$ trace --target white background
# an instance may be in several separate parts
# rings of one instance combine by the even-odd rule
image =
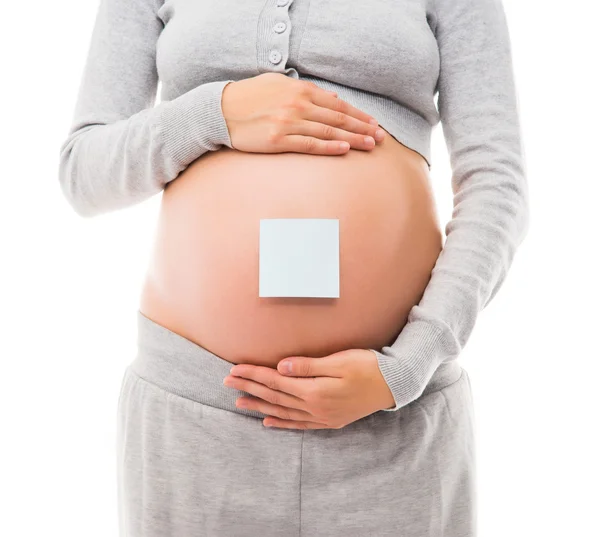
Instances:
[[[1,39],[2,155],[0,319],[1,346],[0,534],[7,537],[46,535],[104,537],[117,535],[115,456],[116,403],[123,370],[135,354],[135,314],[161,196],[127,209],[91,219],[78,218],[62,198],[57,178],[59,148],[69,125],[98,1],[87,0],[12,2],[5,10]],[[480,535],[485,537],[578,536],[600,535],[599,494],[598,389],[600,385],[598,227],[600,169],[599,98],[593,75],[599,75],[598,9],[593,1],[555,2],[504,0],[511,32],[531,195],[531,227],[501,291],[482,313],[460,360],[470,374],[476,404]],[[451,214],[450,169],[440,127],[434,131],[432,177],[443,223]]]

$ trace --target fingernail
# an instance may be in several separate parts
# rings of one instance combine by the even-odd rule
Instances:
[[[372,117],[369,121],[369,124],[376,126],[379,124],[377,120],[373,118]]]
[[[292,371],[292,363],[288,361],[286,361],[282,363],[282,368],[285,373],[291,373]]]
[[[376,139],[380,141],[383,140],[385,134],[383,130],[381,129],[377,129],[375,133],[375,135]]]
[[[374,145],[375,141],[372,137],[368,136],[367,135],[364,139],[365,144],[368,145]]]

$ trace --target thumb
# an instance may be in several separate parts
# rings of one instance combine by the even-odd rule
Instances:
[[[278,363],[277,369],[280,374],[289,376],[304,377],[338,376],[334,366],[338,365],[338,361],[329,356],[319,358],[295,356],[285,358]]]
[[[288,357],[278,363],[277,369],[280,374],[292,376],[307,376],[306,373],[310,368],[310,366],[307,367],[307,360],[310,360],[310,358],[304,357]]]

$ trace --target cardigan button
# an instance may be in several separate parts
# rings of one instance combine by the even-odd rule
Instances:
[[[286,30],[287,26],[285,22],[278,22],[273,28],[275,32],[280,33],[284,32]]]
[[[279,51],[275,50],[271,50],[269,54],[269,59],[273,64],[277,64],[281,61],[282,57],[281,53]]]
[[[277,6],[283,6],[287,5],[289,0],[277,0]]]

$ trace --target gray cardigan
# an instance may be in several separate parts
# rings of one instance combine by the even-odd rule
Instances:
[[[129,206],[153,196],[203,153],[232,145],[220,105],[222,91],[227,83],[267,72],[277,72],[333,90],[343,99],[374,116],[398,141],[423,155],[431,168],[430,143],[433,127],[441,123],[452,169],[453,214],[445,229],[445,242],[421,301],[411,309],[407,323],[391,346],[374,350],[381,371],[395,398],[395,411],[418,397],[441,362],[456,359],[470,336],[478,314],[497,293],[529,226],[528,190],[507,22],[501,0],[369,0],[364,2],[292,0],[224,0],[217,2],[181,0],[100,0],[70,130],[60,148],[59,181],[67,200],[79,215],[90,216]],[[160,80],[161,103],[155,104]]]

